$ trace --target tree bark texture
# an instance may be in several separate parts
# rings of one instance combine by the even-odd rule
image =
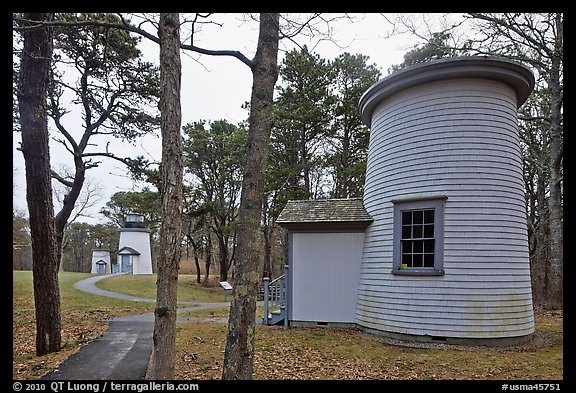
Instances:
[[[531,248],[531,268],[532,290],[533,300],[534,304],[545,305],[548,292],[548,288],[547,278],[550,263],[549,252],[549,244],[550,242],[548,213],[546,199],[546,195],[547,185],[545,177],[539,173],[536,183],[536,191],[535,200],[533,203],[532,211],[536,210],[530,220],[531,223],[537,223],[532,235]],[[537,221],[536,216],[539,217]]]
[[[63,198],[61,210],[55,215],[54,224],[56,233],[57,257],[60,262],[62,260],[66,226],[75,206],[85,182],[85,165],[82,159],[82,150],[76,147],[74,153],[74,161],[75,169],[73,183],[72,187],[69,188],[68,194]]]
[[[306,193],[306,197],[310,198],[312,194],[311,192],[310,177],[310,166],[307,155],[307,148],[306,150],[307,145],[306,130],[305,126],[303,125],[300,130],[300,164],[302,168],[302,175],[304,179],[304,185]]]
[[[560,84],[560,71],[562,59],[555,55],[551,60],[550,80],[548,82],[550,93],[551,112],[550,121],[550,170],[549,223],[551,243],[550,252],[551,260],[548,278],[548,308],[563,309],[563,215],[562,192],[562,161],[563,157],[562,128],[562,94]],[[557,36],[555,43],[556,53],[561,53],[563,45],[563,35],[562,18],[559,14],[555,17]]]
[[[548,200],[550,212],[550,270],[548,276],[548,287],[549,291],[548,296],[548,307],[555,309],[561,309],[563,304],[564,280],[564,237],[563,228],[562,185],[561,160],[562,162],[561,143],[562,145],[561,136],[560,113],[561,101],[559,85],[550,84],[550,96],[552,105],[552,109],[550,119],[550,196]]]
[[[179,21],[179,13],[161,13],[159,25],[160,49],[160,75],[161,97],[160,102],[162,145],[162,220],[160,238],[160,250],[158,262],[157,285],[157,302],[155,314],[152,361],[152,379],[165,380],[174,378],[176,344],[175,346],[176,331],[177,286],[181,244],[183,189],[183,162],[182,143],[180,131],[181,123],[181,105],[180,101],[181,73]]]
[[[196,282],[201,285],[201,273],[199,261],[199,254],[201,251],[199,248],[197,243],[195,242],[192,234],[189,234],[189,239],[192,245],[193,249],[194,259],[196,270]]]
[[[24,44],[21,62],[18,99],[22,137],[22,151],[24,156],[27,188],[26,195],[29,214],[33,260],[33,278],[36,326],[36,355],[40,356],[52,352],[61,351],[61,321],[58,276],[59,260],[57,254],[50,166],[49,135],[47,122],[46,95],[53,48],[53,28],[42,28],[23,32]],[[51,21],[55,15],[51,13],[26,13],[24,19],[38,21]]]
[[[227,281],[228,279],[229,262],[228,249],[228,236],[218,235],[219,258],[220,272],[220,281]]]
[[[223,380],[237,379],[248,380],[253,379],[254,359],[256,306],[257,294],[262,272],[262,240],[261,236],[262,200],[264,189],[265,172],[272,122],[272,108],[274,87],[278,76],[277,60],[279,35],[279,14],[261,13],[260,18],[260,30],[257,49],[252,68],[253,78],[247,149],[239,214],[238,242],[234,284],[230,311],[223,369]]]
[[[207,242],[205,258],[205,271],[204,282],[207,283],[209,282],[210,273],[210,269],[212,262],[212,238],[210,233],[208,233],[207,236]]]

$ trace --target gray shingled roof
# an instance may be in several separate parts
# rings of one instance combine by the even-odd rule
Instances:
[[[366,211],[364,207],[362,198],[350,198],[346,199],[333,199],[311,200],[289,200],[276,221],[279,224],[302,223],[320,223],[343,222],[373,222],[372,218]]]

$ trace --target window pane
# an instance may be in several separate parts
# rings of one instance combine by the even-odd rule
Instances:
[[[423,223],[424,213],[422,210],[417,210],[419,211],[413,211],[413,223],[416,224],[421,224]]]
[[[432,224],[426,224],[428,225],[424,225],[424,237],[427,238],[434,238],[434,225]]]
[[[427,274],[428,269],[443,269],[443,242],[436,242],[444,230],[444,209],[442,201],[423,201],[422,204],[410,201],[405,203],[395,204],[394,211],[394,238],[393,263],[394,269],[411,269],[416,274]]]
[[[402,227],[402,239],[409,239],[412,237],[411,234],[411,228],[413,228],[409,225],[405,225],[403,226]]]
[[[402,257],[402,264],[406,264],[408,268],[409,267],[412,267],[412,255],[410,254],[403,254]]]
[[[417,254],[413,255],[413,267],[423,267],[423,255],[421,254]]]
[[[424,243],[424,252],[427,253],[434,253],[434,240],[425,240]]]
[[[411,254],[412,252],[412,242],[410,241],[402,241],[402,253],[406,254]]]
[[[434,254],[424,254],[424,267],[429,267],[433,268],[434,266]]]
[[[416,225],[414,226],[413,227],[413,238],[422,238],[423,236],[423,226],[421,225]]]
[[[425,210],[424,213],[424,223],[433,224],[434,222],[434,210],[430,209],[432,210]]]
[[[413,242],[414,246],[413,249],[413,253],[423,253],[423,250],[424,246],[423,241],[415,241]]]
[[[404,225],[411,224],[412,222],[412,212],[410,211],[403,211],[402,214],[402,224]]]

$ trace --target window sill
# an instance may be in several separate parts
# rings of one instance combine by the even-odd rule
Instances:
[[[409,269],[406,268],[402,269],[394,269],[390,272],[394,275],[418,276],[443,276],[445,272],[443,269],[438,270],[431,268],[425,268],[417,269],[419,268]]]

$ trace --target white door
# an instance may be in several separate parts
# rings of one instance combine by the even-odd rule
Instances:
[[[354,323],[355,319],[360,270],[363,250],[364,233],[295,233],[292,238],[291,283],[291,320],[298,321]]]
[[[132,255],[121,255],[121,272],[124,273],[132,274]]]

